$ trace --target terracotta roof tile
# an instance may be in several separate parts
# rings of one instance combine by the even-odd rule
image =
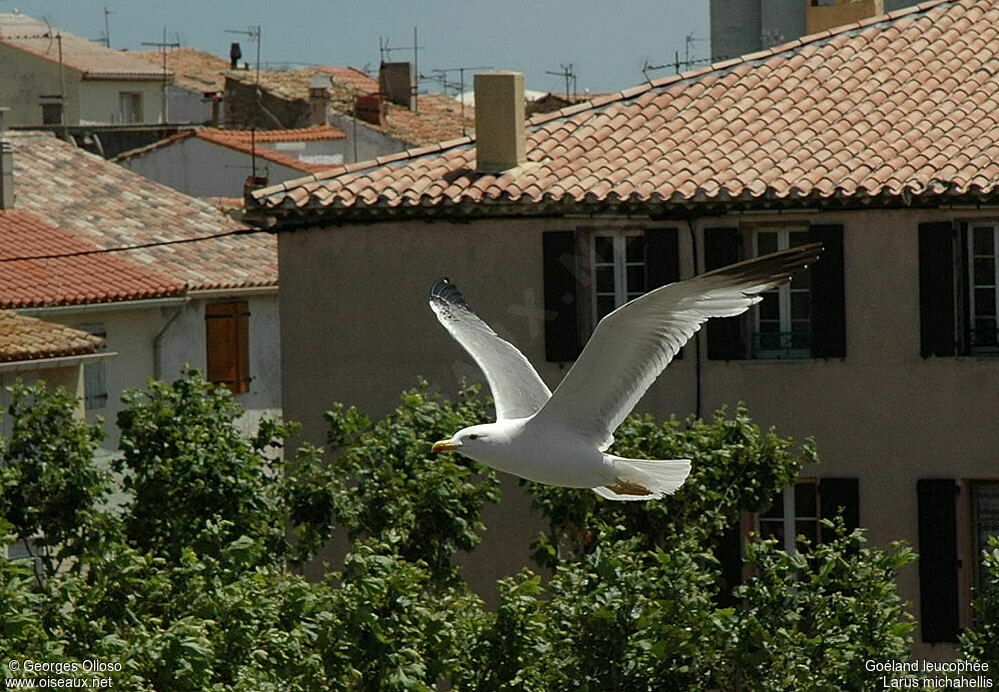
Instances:
[[[181,47],[166,52],[167,70],[173,73],[175,84],[195,92],[221,92],[224,87],[224,72],[229,70],[230,64],[229,60],[213,54],[190,47]],[[123,52],[126,56],[133,56],[151,65],[162,68],[163,54],[160,50],[148,51]]]
[[[538,198],[567,208],[608,205],[614,197],[640,203],[751,203],[758,198],[800,200],[872,196],[888,200],[905,194],[995,199],[999,191],[996,163],[999,135],[999,0],[934,0],[919,6],[694,71],[621,91],[618,95],[533,118],[528,122],[527,159],[542,164],[529,175],[470,175],[464,172],[475,159],[472,139],[442,145],[439,155],[423,151],[327,171],[318,176],[255,192],[256,206],[290,213],[304,201],[289,191],[308,185],[310,211],[317,202],[342,218],[377,203],[380,216],[419,207],[421,214],[452,214],[456,208],[486,215],[493,206],[530,214]]]
[[[0,209],[0,308],[19,308],[86,303],[98,303],[163,297],[184,294],[184,283],[172,280],[118,254],[96,253],[98,248],[68,231],[53,227],[27,212]],[[39,259],[10,260],[19,257]]]
[[[60,61],[60,44],[50,32],[61,35],[62,64],[83,73],[84,78],[139,79],[163,79],[162,68],[155,68],[146,61],[122,52],[112,50],[102,45],[54,27],[50,28],[47,23],[22,14],[0,13],[0,42],[20,49],[56,63]]]
[[[64,230],[101,249],[166,242],[172,243],[128,252],[128,259],[193,290],[202,289],[277,285],[277,254],[275,237],[265,233],[241,234],[243,227],[210,204],[161,185],[45,133],[8,132],[13,147],[15,210],[29,213],[44,223]]]
[[[94,353],[104,344],[103,340],[86,332],[23,315],[7,310],[0,310],[0,362],[16,362]]]

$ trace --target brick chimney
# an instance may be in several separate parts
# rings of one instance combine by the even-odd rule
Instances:
[[[6,136],[6,127],[5,120],[10,108],[0,107],[0,209],[12,209],[14,204],[14,194],[13,163],[12,144]]]
[[[384,62],[380,64],[379,75],[379,83],[380,91],[388,101],[411,109],[414,87],[412,63],[406,62]]]
[[[331,76],[324,74],[318,73],[311,76],[309,84],[309,124],[316,126],[329,125],[329,115]]]
[[[481,172],[502,172],[526,164],[524,78],[521,72],[483,72],[474,75],[474,84],[477,170]]]

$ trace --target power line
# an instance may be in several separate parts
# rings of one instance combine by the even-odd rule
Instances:
[[[0,263],[7,263],[19,261],[35,261],[61,259],[114,253],[168,246],[198,242],[233,236],[248,235],[270,232],[264,229],[253,229],[247,228],[202,236],[167,241],[163,241],[108,248],[101,248],[63,253],[55,253],[40,255],[9,257],[0,257]]]

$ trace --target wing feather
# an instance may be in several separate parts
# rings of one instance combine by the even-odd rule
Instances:
[[[708,318],[737,316],[762,300],[761,294],[789,280],[793,273],[802,270],[818,258],[822,246],[816,243],[793,248],[732,265],[656,289],[622,306],[602,319],[579,357],[535,419],[538,424],[558,426],[570,430],[604,449],[612,443],[614,431],[680,349]]]
[[[443,326],[474,360],[485,376],[494,400],[498,420],[527,417],[536,413],[550,398],[551,393],[529,361],[515,346],[503,339],[471,310],[457,287],[445,277],[433,284],[430,293],[430,306]]]

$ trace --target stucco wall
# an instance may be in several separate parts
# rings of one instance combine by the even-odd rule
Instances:
[[[780,434],[816,438],[823,462],[803,475],[860,477],[860,519],[875,544],[901,539],[917,546],[916,480],[923,477],[999,478],[999,445],[997,441],[999,358],[920,358],[917,227],[920,222],[957,219],[986,211],[864,211],[772,217],[750,215],[701,220],[695,227],[703,263],[702,228],[737,225],[747,229],[768,222],[827,223],[844,225],[847,357],[839,361],[707,361],[706,340],[701,338],[702,413],[744,400],[758,423],[777,426]],[[320,444],[325,433],[320,414],[333,401],[343,401],[378,416],[393,407],[399,392],[424,375],[435,389],[454,393],[461,375],[480,380],[476,367],[438,324],[426,304],[427,288],[440,276],[452,277],[477,313],[524,351],[551,387],[565,374],[558,365],[544,363],[543,322],[536,316],[543,303],[542,231],[614,226],[625,221],[555,220],[482,221],[462,224],[417,222],[336,227],[281,233],[283,403],[288,417],[305,423],[304,436]],[[531,530],[522,498],[504,496],[504,506],[488,519],[504,524],[506,534],[492,530],[473,565],[513,573],[526,555],[518,545]],[[671,365],[638,406],[663,417],[691,413],[696,405],[696,357],[691,344],[684,359]],[[692,244],[685,225],[680,223],[681,275],[692,274]],[[903,596],[918,604],[917,571],[907,567],[900,580]],[[973,558],[962,554],[965,581]]]
[[[58,63],[41,58],[4,44],[0,44],[0,105],[11,109],[7,116],[7,125],[12,126],[38,125],[42,123],[42,110],[38,100],[40,96],[60,95],[65,84],[64,106],[67,124],[77,124],[79,120],[79,96],[80,72],[64,67],[62,80]]]
[[[123,123],[120,111],[119,94],[125,92],[138,93],[142,94],[142,118],[140,122],[147,123],[155,123],[162,122],[162,115],[164,95],[163,84],[160,80],[90,80],[86,79],[81,82],[79,93],[80,107],[80,124]]]
[[[120,161],[121,165],[150,179],[195,197],[242,197],[244,181],[253,172],[252,157],[248,154],[195,137],[189,137],[164,146]],[[256,162],[257,175],[266,175],[271,184],[305,176],[302,171],[271,162],[258,156]]]

